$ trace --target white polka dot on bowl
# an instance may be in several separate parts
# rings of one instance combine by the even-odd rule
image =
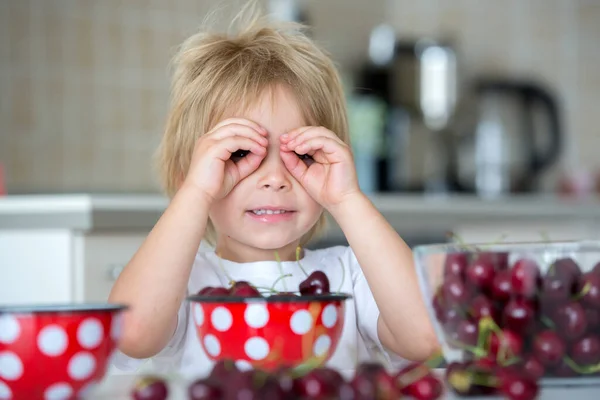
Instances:
[[[38,335],[37,341],[38,347],[43,354],[52,357],[62,355],[68,347],[68,338],[63,328],[57,325],[48,325],[42,329]]]
[[[261,360],[267,357],[270,351],[268,342],[264,339],[260,337],[255,337],[248,339],[245,343],[244,347],[246,355],[251,359],[256,360]]]
[[[269,319],[269,312],[265,304],[249,304],[246,309],[244,313],[244,318],[247,325],[253,328],[262,328],[268,323]]]
[[[204,322],[204,312],[202,306],[199,304],[194,304],[194,318],[195,322],[198,327],[202,326]]]
[[[228,330],[232,325],[233,320],[230,312],[227,308],[219,306],[214,309],[211,315],[211,320],[213,327],[219,331],[224,332]]]
[[[336,307],[332,304],[328,304],[324,309],[321,316],[322,322],[324,326],[328,328],[332,328],[334,326],[337,321],[337,312]]]
[[[47,388],[44,393],[44,400],[68,400],[73,395],[73,391],[70,385],[66,383],[56,383]]]
[[[290,319],[290,324],[291,330],[295,333],[299,335],[305,334],[311,330],[313,323],[312,316],[309,311],[305,310],[296,310]]]
[[[323,335],[319,336],[315,342],[313,349],[313,353],[317,356],[322,356],[326,354],[329,349],[331,345],[331,340],[328,335]]]
[[[94,318],[88,318],[81,323],[77,331],[77,338],[78,342],[83,348],[87,349],[91,349],[95,348],[101,344],[104,334],[104,329],[101,323],[98,319]]]
[[[79,352],[72,357],[69,362],[67,367],[68,373],[71,378],[75,380],[83,380],[89,378],[94,372],[96,368],[96,361],[92,354],[85,352]]]
[[[13,352],[9,351],[5,351],[0,353],[0,377],[8,381],[13,381],[19,379],[23,374],[23,364],[18,355]]]
[[[0,343],[9,344],[13,343],[19,337],[20,331],[20,326],[18,320],[14,316],[10,315],[2,315],[0,318]]]
[[[12,392],[9,386],[7,386],[4,382],[0,381],[0,399],[5,400],[12,399]]]
[[[207,334],[204,338],[203,342],[205,347],[208,354],[214,357],[217,357],[221,352],[221,348],[220,343],[217,338],[213,335],[209,334]]]

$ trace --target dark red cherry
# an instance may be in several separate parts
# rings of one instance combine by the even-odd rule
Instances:
[[[527,259],[521,259],[514,264],[511,270],[511,282],[513,293],[519,295],[527,297],[533,297],[536,293],[540,284],[540,271],[538,265],[533,260]]]
[[[471,297],[471,289],[464,284],[459,278],[454,276],[450,276],[443,282],[442,290],[444,301],[447,307],[458,306],[466,306]]]
[[[492,334],[490,338],[490,353],[494,356],[503,355],[505,360],[521,356],[523,348],[523,338],[510,330],[504,329],[498,334]]]
[[[552,318],[556,326],[556,331],[564,338],[571,341],[579,338],[585,334],[587,327],[587,319],[585,311],[581,304],[577,302],[571,302],[566,304],[565,304],[558,307]]]
[[[511,270],[503,270],[497,272],[492,283],[491,291],[491,295],[492,299],[503,303],[509,300],[511,296],[512,292],[511,277]]]
[[[562,378],[570,377],[574,377],[578,375],[578,373],[571,368],[563,359],[559,364],[558,366],[552,369],[551,374],[558,377],[564,377]]]
[[[587,335],[578,340],[572,345],[570,353],[573,360],[576,363],[582,366],[600,364],[600,337],[597,335]]]
[[[237,281],[230,290],[231,296],[248,297],[262,297],[261,293],[252,285],[245,281]]]
[[[325,376],[314,370],[311,370],[310,372],[294,380],[294,393],[303,398],[308,398],[325,399],[334,395],[337,387],[334,383],[329,381]]]
[[[168,398],[169,392],[166,382],[161,378],[157,376],[144,376],[136,380],[132,393],[133,400],[165,400]]]
[[[416,400],[434,400],[439,399],[443,391],[443,385],[436,377],[431,374],[427,374],[427,375],[403,388],[401,393],[410,396]],[[377,397],[383,399],[395,399],[398,397]]]
[[[496,271],[505,270],[508,268],[509,254],[508,252],[494,251],[490,251],[488,252],[483,252],[479,254],[478,258],[485,261],[489,263],[493,266]]]
[[[502,380],[500,392],[511,400],[535,400],[539,391],[539,387],[536,381],[529,377],[516,374],[506,377]]]
[[[465,274],[467,282],[472,285],[480,291],[484,291],[486,292],[491,288],[495,273],[494,266],[490,260],[483,257],[477,257],[467,268]]]
[[[581,293],[585,291],[585,293],[582,298],[583,303],[588,306],[595,309],[600,309],[600,274],[590,273],[583,274],[580,281],[578,288],[578,292]]]
[[[216,382],[211,380],[207,378],[202,378],[194,381],[189,385],[188,390],[188,400],[218,400],[222,398],[222,392],[220,386]]]
[[[557,260],[549,266],[548,273],[558,275],[569,276],[576,281],[579,279],[582,274],[581,270],[577,263],[571,258],[562,258]]]
[[[526,335],[535,327],[535,310],[532,302],[523,298],[512,298],[506,305],[503,311],[503,321],[504,327],[520,335]]]
[[[598,309],[594,309],[588,308],[585,310],[586,316],[586,318],[588,322],[588,331],[589,333],[600,332],[600,310]]]
[[[448,253],[445,260],[444,267],[444,277],[455,276],[461,279],[465,278],[464,277],[466,268],[467,268],[468,262],[467,253]]]
[[[591,272],[595,274],[599,274],[600,276],[600,262],[599,262],[592,268]]]
[[[560,364],[566,351],[566,345],[562,338],[555,332],[551,330],[546,330],[538,333],[533,340],[533,353],[537,360],[538,360],[546,367],[554,367]]]
[[[548,305],[553,304],[560,304],[568,301],[574,292],[576,291],[577,283],[573,275],[567,274],[552,273],[544,276],[542,283],[542,288],[541,297],[543,302]]]
[[[524,373],[536,381],[542,378],[545,374],[545,368],[541,361],[540,361],[533,355],[528,355],[522,360],[521,367]]]
[[[302,295],[309,295],[330,294],[330,283],[327,277],[324,272],[320,271],[314,271],[303,281],[299,284],[299,290]]]
[[[224,287],[208,287],[203,289],[198,293],[199,295],[216,297],[217,296],[227,296],[230,294],[230,290]]]
[[[498,312],[495,308],[493,303],[486,295],[481,294],[472,299],[470,306],[469,312],[473,319],[477,321],[484,317],[491,317],[494,321],[498,322]]]
[[[478,328],[478,324],[473,321],[469,320],[463,320],[458,323],[454,332],[450,332],[450,337],[454,340],[458,342],[459,344],[473,346],[477,345],[478,335],[479,331]]]

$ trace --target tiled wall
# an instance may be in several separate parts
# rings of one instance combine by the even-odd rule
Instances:
[[[175,45],[193,31],[207,11],[220,1],[202,0],[0,0],[0,163],[4,164],[9,192],[71,191],[157,191],[151,160],[163,125],[168,96],[167,63]],[[380,0],[376,3],[357,0],[308,0],[317,37],[332,53],[341,66],[350,69],[361,61],[365,55],[369,29],[386,18],[403,34],[453,33],[458,40],[466,72],[489,70],[527,75],[537,71],[562,94],[566,112],[566,133],[576,145],[576,157],[586,165],[600,167],[600,135],[597,118],[600,113],[600,1],[592,0],[419,0]],[[339,18],[342,6],[350,10],[352,17]]]

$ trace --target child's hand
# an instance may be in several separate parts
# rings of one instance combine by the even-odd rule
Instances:
[[[255,123],[242,118],[234,118],[224,120],[218,124],[210,131],[199,138],[195,147],[187,177],[186,182],[198,189],[206,196],[210,203],[223,198],[233,189],[236,184],[256,170],[267,153],[268,140],[266,136],[266,130]]]
[[[330,130],[322,127],[301,127],[281,136],[280,154],[285,165],[295,179],[299,181],[313,199],[326,208],[340,204],[349,195],[360,192],[350,148]]]

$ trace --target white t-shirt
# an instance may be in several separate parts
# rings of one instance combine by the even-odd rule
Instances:
[[[345,322],[338,346],[326,365],[336,369],[346,376],[352,374],[357,363],[364,361],[379,361],[389,368],[397,369],[404,365],[405,361],[392,353],[385,350],[378,337],[377,326],[379,311],[365,277],[351,248],[346,246],[337,246],[315,250],[304,249],[304,258],[299,261],[307,275],[316,270],[321,270],[326,274],[330,282],[330,290],[352,294],[352,299],[346,300]],[[281,268],[276,261],[266,261],[246,263],[237,263],[219,258],[212,249],[201,248],[196,257],[191,273],[188,285],[188,294],[195,294],[205,286],[229,286],[227,276],[223,270],[234,280],[245,280],[257,286],[271,287],[274,281],[283,273],[293,275],[279,281],[275,288],[281,291],[296,291],[300,283],[306,277],[296,261],[281,262]],[[194,378],[207,375],[214,364],[207,356],[201,346],[191,319],[191,304],[185,300],[179,309],[177,329],[168,345],[158,354],[151,358],[152,370],[167,373],[176,372],[187,378]],[[112,367],[124,373],[136,371],[145,360],[133,359],[118,351],[113,358]],[[340,258],[343,264],[343,273]]]

